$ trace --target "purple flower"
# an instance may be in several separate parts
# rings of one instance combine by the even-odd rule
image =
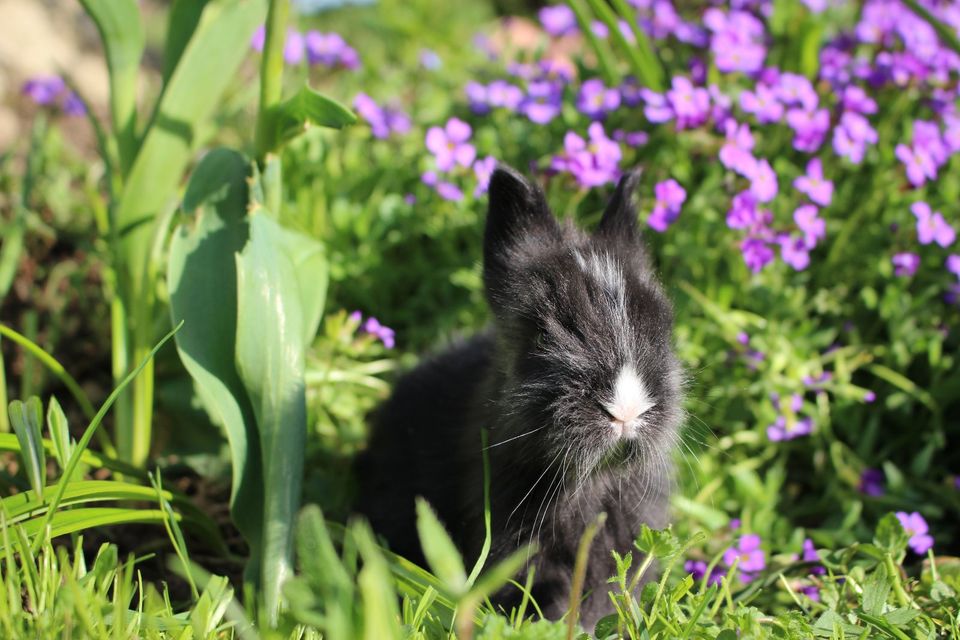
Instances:
[[[754,273],[758,273],[769,263],[774,259],[775,255],[772,249],[762,239],[750,237],[742,242],[740,246],[741,251],[744,261],[749,269]]]
[[[617,129],[612,134],[612,139],[618,142],[622,142],[631,147],[637,147],[645,145],[649,140],[649,135],[643,131],[628,132],[621,129]]]
[[[937,175],[937,165],[926,149],[915,146],[910,146],[900,143],[895,147],[895,155],[904,165],[908,180],[915,187],[922,186],[928,179],[933,180]]]
[[[300,64],[303,60],[305,52],[305,43],[304,36],[299,32],[290,28],[287,33],[283,53],[284,61],[288,64],[293,65]]]
[[[671,178],[656,184],[654,189],[656,201],[652,212],[648,219],[649,226],[659,232],[664,232],[679,216],[681,207],[686,198],[686,192],[681,185]]]
[[[778,237],[778,241],[781,251],[781,257],[783,261],[797,271],[801,271],[806,269],[810,262],[809,251],[807,244],[802,236],[792,236],[789,234],[782,234]]]
[[[546,6],[539,10],[538,15],[540,21],[545,31],[550,35],[559,37],[577,31],[577,21],[574,12],[567,5]]]
[[[684,565],[684,570],[690,574],[694,580],[701,581],[707,574],[708,565],[705,561],[699,560],[687,560]],[[720,583],[725,575],[725,571],[721,568],[715,567],[707,579],[707,584],[711,586]]]
[[[376,318],[371,316],[363,324],[361,328],[363,332],[372,335],[381,340],[385,347],[389,349],[395,347],[395,334],[394,330],[380,323]]]
[[[58,76],[38,76],[28,80],[23,84],[22,93],[30,98],[35,104],[44,106],[53,104],[66,89],[65,84],[62,78]]]
[[[769,163],[766,159],[758,159],[754,165],[752,172],[748,176],[751,182],[750,187],[750,191],[756,198],[758,202],[765,203],[770,201],[776,196],[778,189],[777,175]]]
[[[362,314],[358,309],[349,314],[348,319],[349,321],[358,325],[358,330],[366,334],[371,335],[381,340],[381,341],[387,349],[395,347],[395,334],[394,330],[380,323],[375,317],[371,316],[364,323]]]
[[[488,156],[482,159],[478,159],[473,166],[474,172],[477,179],[477,186],[474,193],[474,197],[479,197],[487,192],[492,174],[496,168],[497,162],[493,156]]]
[[[463,199],[464,195],[461,189],[453,183],[446,181],[439,181],[435,187],[436,191],[443,199],[451,201],[459,201]]]
[[[822,171],[822,165],[819,158],[813,158],[808,163],[806,169],[806,174],[795,179],[793,186],[798,190],[805,194],[816,203],[822,206],[827,206],[832,202],[833,182],[824,179]]]
[[[426,145],[429,151],[435,156],[438,169],[442,171],[449,171],[457,165],[469,168],[476,156],[476,148],[468,142],[472,133],[471,126],[455,117],[448,120],[444,128],[434,126],[429,129],[426,135]]]
[[[934,541],[933,537],[928,534],[928,525],[922,515],[916,511],[909,514],[905,512],[896,512],[896,516],[900,522],[904,530],[909,537],[908,545],[913,551],[919,555],[925,554],[933,545]]]
[[[805,247],[808,249],[814,249],[821,238],[825,237],[825,221],[818,217],[818,211],[814,205],[802,205],[794,211],[793,218],[797,226],[804,234],[803,238]]]
[[[845,110],[852,111],[864,115],[875,114],[877,111],[877,104],[861,87],[854,85],[849,85],[844,90],[842,98],[842,104]]]
[[[500,108],[505,108],[512,111],[517,109],[523,100],[524,96],[522,90],[518,87],[503,80],[493,80],[487,87],[487,95],[490,106]]]
[[[918,201],[911,206],[911,210],[917,219],[917,232],[919,242],[924,245],[935,242],[942,247],[948,247],[955,241],[956,235],[955,231],[945,220],[940,212],[932,212],[930,207],[925,201]]]
[[[754,146],[754,140],[748,125],[744,123],[738,123],[732,119],[728,119],[725,124],[726,142],[721,148],[719,155],[721,163],[726,167],[746,177],[752,174],[755,168],[756,160],[751,152]]]
[[[810,81],[804,76],[794,73],[786,72],[781,74],[774,89],[775,96],[783,105],[800,105],[806,112],[814,111],[818,105],[818,97]]]
[[[754,195],[747,190],[734,196],[725,221],[729,227],[735,229],[747,229],[750,234],[756,236],[762,236],[767,235],[767,227],[773,219],[769,211],[759,209]]]
[[[603,119],[606,115],[619,107],[621,96],[617,90],[605,87],[602,80],[595,78],[583,83],[577,96],[576,107],[581,113],[594,120]]]
[[[726,550],[723,556],[723,561],[728,567],[732,567],[735,562],[739,560],[738,567],[741,573],[741,580],[746,583],[751,581],[756,577],[756,573],[766,568],[765,552],[760,548],[761,540],[760,535],[752,534],[745,534],[739,538],[737,545]]]
[[[632,76],[628,76],[621,84],[618,88],[621,94],[623,104],[629,107],[635,107],[640,105],[643,101],[641,93],[642,88],[638,81]]]
[[[601,123],[593,122],[588,129],[589,143],[572,131],[566,134],[564,140],[564,153],[552,159],[551,167],[556,170],[571,173],[583,187],[593,187],[616,181],[620,175],[619,166],[621,151],[618,144],[607,137]]]
[[[760,123],[769,123],[778,122],[784,115],[784,106],[778,101],[776,93],[763,83],[756,85],[756,91],[745,90],[740,95],[740,106],[744,111],[755,115]]]
[[[393,133],[402,134],[409,132],[411,125],[410,118],[401,111],[379,106],[373,99],[364,93],[360,93],[355,97],[353,105],[360,117],[370,125],[372,133],[376,138],[385,139]]]
[[[867,144],[875,144],[878,139],[876,130],[872,128],[868,120],[858,113],[851,111],[845,111],[841,117],[839,125],[834,129],[833,146],[836,153],[841,156],[846,157],[854,164],[859,164],[863,159]]]
[[[332,67],[339,65],[349,69],[353,69],[359,66],[359,59],[355,50],[347,44],[338,33],[323,33],[313,30],[305,35],[304,40],[308,62],[312,65],[321,64]]]
[[[677,125],[679,129],[692,128],[704,123],[710,114],[710,99],[708,91],[701,87],[695,87],[689,79],[682,76],[673,76],[671,88],[666,94],[666,99],[677,119]]]
[[[432,71],[436,70],[442,67],[442,60],[436,52],[430,49],[422,48],[420,51],[418,56],[421,67],[427,70]]]
[[[465,93],[471,109],[475,114],[482,115],[490,112],[490,108],[488,87],[480,83],[473,81],[468,81],[464,88]]]
[[[895,268],[895,276],[909,277],[914,275],[920,263],[920,256],[914,253],[907,252],[903,252],[892,255],[891,261]]]
[[[744,11],[731,11],[728,15],[718,8],[710,8],[704,13],[703,23],[713,34],[710,41],[710,48],[714,55],[716,66],[722,72],[740,72],[754,73],[762,67],[767,51],[760,42],[765,34],[763,24],[753,15]]]
[[[643,87],[640,92],[645,104],[644,109],[644,115],[651,123],[660,123],[667,122],[674,118],[674,113],[665,96],[657,93]]]
[[[867,496],[876,497],[884,495],[885,491],[885,475],[880,469],[868,468],[862,472],[858,489],[859,492]]]
[[[73,91],[69,91],[64,99],[62,108],[65,114],[71,116],[81,116],[86,114],[86,106],[82,99],[75,93]]]
[[[950,254],[947,258],[945,262],[945,266],[949,272],[960,278],[960,255],[954,254]]]
[[[265,25],[260,25],[255,31],[251,38],[250,45],[255,51],[262,52],[265,42],[266,31],[265,30]]]
[[[783,416],[778,416],[774,423],[767,427],[767,436],[770,441],[786,441],[811,434],[813,431],[813,422],[809,417],[798,419],[793,421],[789,421]]]
[[[789,109],[786,114],[786,121],[795,134],[793,145],[798,151],[811,153],[817,151],[823,143],[830,126],[829,112],[825,109],[820,109],[813,111],[809,111],[802,109]]]
[[[820,592],[818,587],[812,584],[800,586],[797,590],[800,593],[804,595],[814,602],[820,602]],[[827,0],[803,0],[805,4],[810,5],[814,2],[824,2]]]
[[[806,538],[803,543],[803,552],[801,558],[802,562],[809,562],[820,563],[820,557],[811,539]],[[817,564],[811,567],[810,572],[811,574],[820,575],[824,574],[826,571],[822,565]]]
[[[767,436],[770,441],[785,441],[811,434],[814,426],[811,417],[801,418],[797,415],[803,406],[803,397],[799,394],[792,394],[790,401],[790,418],[786,417],[782,414],[778,416],[773,424],[767,427]],[[773,402],[778,411],[780,410],[779,397],[774,397]]]
[[[562,97],[562,87],[552,81],[535,81],[528,84],[526,97],[519,106],[519,111],[532,121],[538,124],[547,124],[560,113]]]

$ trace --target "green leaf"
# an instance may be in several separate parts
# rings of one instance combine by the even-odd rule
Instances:
[[[199,397],[214,423],[219,424],[226,432],[232,460],[231,511],[234,521],[251,548],[251,575],[257,576],[262,528],[263,481],[259,439],[253,409],[236,366],[237,322],[237,269],[235,255],[243,249],[249,236],[246,214],[250,165],[245,157],[233,150],[215,149],[204,157],[191,176],[184,195],[183,208],[189,219],[175,230],[170,246],[167,275],[173,323],[184,322],[175,339],[181,360],[195,382]]]
[[[875,545],[895,557],[905,550],[908,542],[908,537],[896,515],[892,513],[888,513],[879,521],[874,539]]]
[[[882,614],[888,597],[892,588],[893,582],[891,578],[887,573],[885,564],[880,564],[876,570],[872,572],[863,585],[862,605],[865,612],[872,615],[878,615]]]
[[[357,118],[355,114],[340,103],[304,85],[296,94],[270,109],[268,116],[272,126],[272,138],[269,142],[269,151],[276,150],[288,141],[301,134],[311,125],[338,129],[356,122]]]
[[[163,82],[167,82],[176,68],[185,49],[197,28],[203,11],[209,0],[174,0],[169,12],[166,34],[166,43],[163,50]]]
[[[670,528],[663,530],[655,530],[643,524],[639,535],[633,545],[639,550],[660,560],[667,560],[674,557],[681,551],[682,547],[678,539],[672,532]]]
[[[292,535],[295,516],[299,506],[306,433],[306,405],[304,375],[306,347],[316,334],[325,291],[326,267],[322,245],[304,235],[287,230],[260,210],[249,217],[250,240],[237,258],[237,332],[236,355],[237,368],[252,405],[259,435],[262,460],[264,497],[261,572],[262,594],[268,616],[274,621],[279,604],[280,586],[292,572]]]
[[[210,0],[205,7],[199,22],[165,88],[120,196],[116,214],[118,230],[121,234],[121,256],[124,269],[124,292],[128,300],[138,300],[147,274],[151,243],[155,235],[155,221],[159,213],[173,201],[186,168],[204,136],[204,130],[248,51],[251,34],[265,15],[265,0]]]
[[[54,448],[54,453],[60,467],[63,468],[69,459],[73,449],[74,444],[70,436],[67,419],[59,403],[55,397],[51,397],[48,405],[47,418],[47,425]]]
[[[137,115],[136,111],[137,83],[140,62],[145,46],[145,39],[138,3],[134,0],[81,0],[81,3],[96,25],[104,47],[109,73],[111,113],[114,134],[117,140],[122,174],[126,174],[137,152]]]
[[[32,489],[38,498],[42,498],[45,484],[45,452],[42,442],[42,434],[43,414],[41,400],[35,396],[28,399],[26,403],[19,400],[12,400],[9,405],[9,412],[10,420],[20,445],[20,455]]]
[[[450,591],[457,595],[462,594],[466,586],[466,574],[461,555],[447,532],[427,502],[419,497],[416,502],[417,522],[417,530],[424,555],[431,570],[444,584]]]
[[[601,618],[595,626],[594,633],[595,640],[605,640],[617,638],[619,618],[618,614],[611,614]]]
[[[358,584],[363,604],[363,630],[362,639],[367,640],[398,640],[404,636],[399,622],[400,618],[397,606],[397,594],[393,588],[387,564],[374,539],[373,533],[365,522],[359,521],[354,523],[351,531],[363,560],[363,567],[358,576]]]

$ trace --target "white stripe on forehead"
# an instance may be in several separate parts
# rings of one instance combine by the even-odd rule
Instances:
[[[618,353],[628,362],[633,359],[626,302],[626,284],[623,272],[619,263],[613,256],[605,252],[589,252],[586,257],[578,249],[574,249],[573,254],[578,265],[586,276],[596,282],[606,294],[603,298],[604,306],[596,310],[601,318],[605,319],[608,324],[608,329],[616,341]]]
[[[656,404],[649,392],[645,384],[632,365],[628,364],[622,367],[618,374],[613,387],[612,399],[605,407],[609,414],[623,423],[628,423],[641,416]]]

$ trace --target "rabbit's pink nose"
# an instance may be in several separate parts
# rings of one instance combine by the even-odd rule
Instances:
[[[626,427],[654,406],[655,402],[651,398],[643,382],[632,366],[626,365],[621,370],[614,385],[612,401],[604,407],[613,419],[611,425],[618,431],[618,435],[622,435]]]

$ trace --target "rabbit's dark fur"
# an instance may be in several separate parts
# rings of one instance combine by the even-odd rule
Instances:
[[[602,511],[609,517],[592,545],[581,612],[587,628],[610,609],[607,580],[616,570],[609,550],[629,551],[642,523],[665,526],[672,475],[670,453],[681,417],[680,370],[671,346],[672,313],[640,241],[632,197],[635,175],[622,179],[594,235],[556,222],[540,189],[510,169],[499,168],[491,178],[484,246],[483,280],[494,319],[488,331],[427,360],[399,381],[391,398],[378,410],[370,445],[359,461],[360,508],[394,551],[416,562],[424,561],[415,527],[414,498],[421,495],[433,506],[470,565],[478,556],[484,539],[481,428],[489,431],[492,532],[489,566],[527,542],[536,542],[540,550],[530,561],[536,570],[532,594],[547,616],[555,619],[567,611],[576,549],[585,528]],[[506,608],[519,601],[519,590],[508,586],[496,596]]]

